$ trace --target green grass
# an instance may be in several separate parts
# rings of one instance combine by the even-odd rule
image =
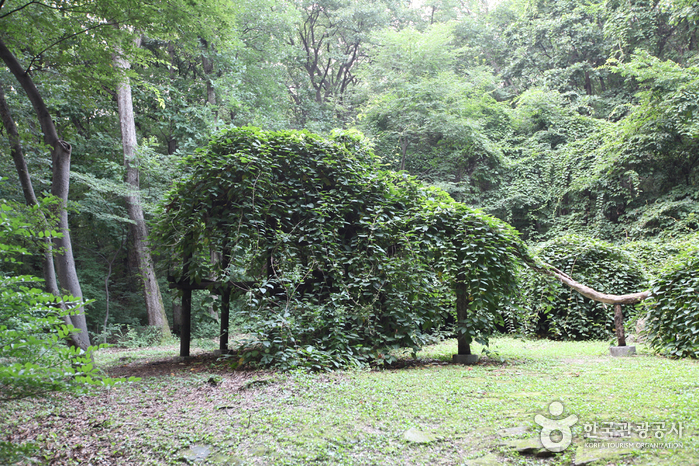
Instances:
[[[699,458],[697,420],[699,416],[699,363],[689,360],[671,360],[647,354],[641,345],[640,354],[631,358],[610,358],[606,342],[552,342],[499,338],[492,341],[486,363],[473,366],[441,365],[457,350],[454,340],[430,347],[417,356],[433,362],[403,369],[349,371],[326,374],[274,374],[258,372],[224,372],[220,364],[204,359],[184,362],[174,359],[172,372],[87,397],[58,396],[47,400],[15,403],[0,416],[0,424],[5,432],[18,432],[16,439],[34,440],[43,452],[43,459],[59,458],[62,464],[81,464],[69,457],[84,458],[93,453],[92,464],[181,464],[182,450],[194,445],[209,445],[216,453],[211,464],[345,464],[349,465],[462,464],[488,455],[500,464],[572,464],[586,424],[613,422],[682,422],[685,428],[682,438],[666,437],[662,442],[677,441],[683,446],[671,449],[610,449],[598,464],[679,465],[695,464]],[[533,421],[536,413],[551,417],[547,406],[556,399],[566,406],[563,416],[578,415],[572,446],[550,459],[524,456],[503,445],[514,437],[537,439],[541,428]],[[114,365],[134,364],[138,360],[176,356],[175,346],[119,352],[112,350],[98,354],[98,362]],[[402,433],[413,427],[437,438],[428,444],[408,443]],[[525,426],[510,439],[499,430]],[[88,416],[86,421],[71,424],[67,419]]]

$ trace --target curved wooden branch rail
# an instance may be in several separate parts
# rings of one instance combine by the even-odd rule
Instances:
[[[589,299],[602,303],[618,305],[625,304],[635,304],[647,299],[650,295],[650,291],[621,295],[612,295],[599,292],[576,281],[563,272],[547,264],[544,264],[550,269],[544,269],[538,268],[538,271],[545,273],[552,276]]]
[[[560,270],[548,264],[543,264],[545,268],[540,267],[528,261],[524,261],[528,266],[534,270],[553,277],[577,292],[590,299],[595,301],[614,305],[614,309],[615,313],[614,318],[616,335],[619,346],[626,346],[622,308],[622,304],[635,304],[641,302],[650,297],[650,291],[621,295],[613,295],[599,292],[591,288],[576,281]]]

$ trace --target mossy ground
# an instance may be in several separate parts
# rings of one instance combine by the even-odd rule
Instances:
[[[127,351],[106,350],[96,357],[113,374],[141,376],[143,380],[86,396],[56,395],[44,400],[28,400],[4,405],[0,422],[6,441],[35,443],[38,464],[182,464],[186,449],[199,444],[210,447],[211,453],[202,464],[300,465],[305,464],[351,465],[466,464],[485,456],[503,464],[522,465],[539,464],[574,465],[577,448],[585,443],[584,428],[596,424],[601,429],[609,423],[666,423],[663,439],[624,437],[604,442],[677,443],[682,446],[610,449],[594,464],[687,465],[699,462],[699,363],[694,360],[672,360],[650,355],[639,345],[640,354],[631,358],[610,358],[606,342],[557,342],[497,338],[491,342],[488,355],[475,367],[447,364],[457,345],[452,340],[427,348],[417,356],[422,361],[403,363],[399,369],[345,371],[322,374],[233,371],[223,362],[201,351],[189,360],[179,360],[174,346]],[[579,419],[573,430],[573,446],[548,459],[521,454],[504,445],[512,439],[537,439],[541,428],[533,421],[536,414],[552,417],[547,409],[552,400],[564,403],[564,416],[575,414]],[[437,439],[428,443],[410,443],[402,434],[412,427]],[[672,423],[683,424],[682,436],[668,434]]]

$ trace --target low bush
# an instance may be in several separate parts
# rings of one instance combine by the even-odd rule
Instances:
[[[646,317],[645,328],[648,344],[657,352],[673,357],[686,357],[699,358],[699,255],[695,253],[685,255],[684,260],[668,270],[653,282],[652,299],[647,305],[649,309]]]
[[[90,386],[116,383],[116,380],[103,378],[93,365],[91,355],[92,347],[85,351],[67,345],[66,339],[75,328],[64,320],[77,306],[75,298],[68,296],[55,296],[40,289],[42,279],[29,275],[22,275],[11,273],[21,267],[22,259],[30,256],[31,252],[25,245],[30,246],[38,237],[57,233],[48,231],[37,232],[24,211],[26,207],[2,201],[0,205],[0,269],[4,271],[0,277],[0,401],[39,396],[56,391],[77,390]]]
[[[633,256],[651,280],[658,278],[666,272],[674,268],[680,263],[685,262],[688,253],[699,251],[699,233],[693,233],[693,234],[644,240],[626,242],[621,246],[623,250]]]

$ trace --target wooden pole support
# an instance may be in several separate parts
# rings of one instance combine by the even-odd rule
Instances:
[[[220,325],[221,329],[220,334],[220,348],[221,354],[226,354],[228,350],[229,331],[230,309],[230,290],[226,289],[222,291],[221,300],[221,306]]]
[[[180,357],[190,357],[191,322],[192,300],[192,289],[182,289],[182,316],[180,340]],[[188,253],[184,258],[183,271],[183,277],[187,277],[188,274],[189,264],[192,258],[192,254]]]
[[[614,321],[618,346],[626,346],[626,345],[623,316],[621,304],[614,304]]]
[[[190,355],[191,322],[192,298],[192,290],[184,289],[182,297],[182,321],[180,337],[180,357],[189,357]]]
[[[456,294],[457,328],[459,323],[467,319],[468,315],[468,307],[469,303],[468,294],[468,288],[462,283],[459,283],[456,292]],[[457,336],[458,348],[457,355],[471,355],[470,342],[470,337],[467,336],[459,331]]]

